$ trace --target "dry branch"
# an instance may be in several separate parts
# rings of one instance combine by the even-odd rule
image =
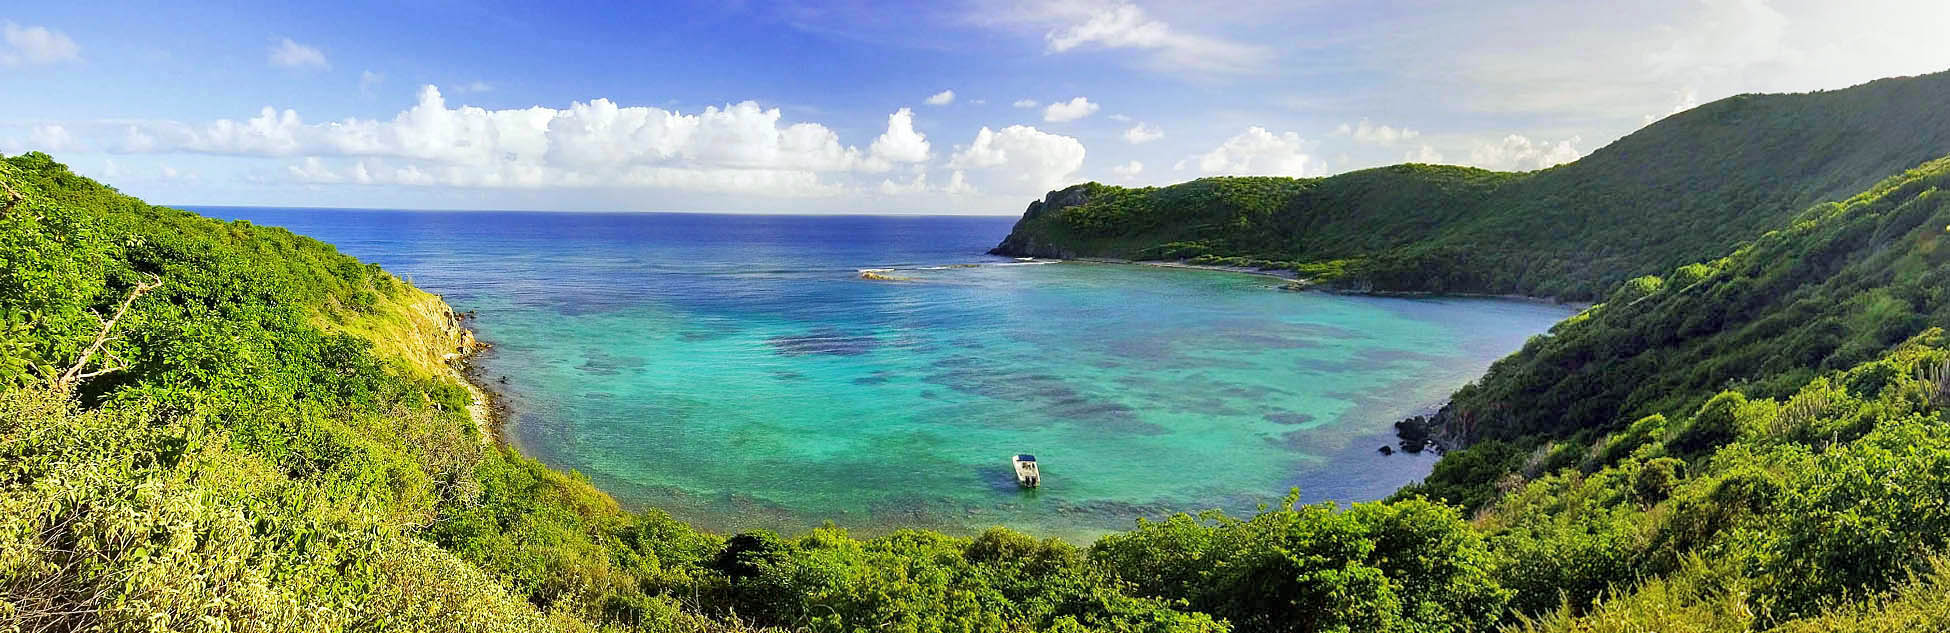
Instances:
[[[126,360],[116,359],[111,352],[103,357],[120,361],[118,365],[113,365],[91,372],[83,372],[93,357],[112,337],[113,328],[126,313],[136,299],[162,285],[161,279],[152,273],[150,282],[138,283],[121,303],[112,317],[104,321],[100,331],[75,364],[60,374],[53,384],[56,389],[65,391],[81,380],[127,369],[129,365]]]

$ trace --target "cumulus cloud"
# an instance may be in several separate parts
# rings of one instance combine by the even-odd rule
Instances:
[[[1580,140],[1579,136],[1553,143],[1547,142],[1534,142],[1523,135],[1511,134],[1496,142],[1482,143],[1471,149],[1470,164],[1487,169],[1502,170],[1535,170],[1577,160],[1582,154],[1575,146]]]
[[[1112,167],[1112,172],[1116,175],[1127,180],[1136,176],[1142,172],[1144,167],[1142,163],[1135,160],[1133,160],[1125,164]]]
[[[1084,146],[1075,138],[1044,132],[1030,126],[1013,125],[996,132],[985,126],[979,130],[973,142],[953,155],[947,166],[955,170],[982,169],[1001,174],[1008,181],[1026,185],[1033,191],[1051,189],[1066,183],[1082,165],[1086,152]]]
[[[1193,167],[1206,174],[1215,175],[1244,175],[1307,176],[1324,172],[1327,166],[1308,153],[1310,145],[1295,133],[1274,134],[1261,127],[1254,126],[1228,140],[1212,151],[1191,156],[1177,164],[1174,169]]]
[[[329,68],[329,63],[323,52],[316,48],[298,43],[289,38],[284,38],[272,45],[269,50],[268,60],[271,65],[288,68]]]
[[[1391,146],[1399,142],[1416,138],[1420,134],[1416,130],[1371,124],[1367,119],[1361,119],[1358,124],[1341,124],[1335,131],[1335,135],[1349,136],[1359,143],[1386,146]]]
[[[1016,108],[1030,109],[1038,107],[1041,104],[1037,101],[1032,99],[1021,99],[1013,102],[1012,106]]]
[[[904,108],[889,115],[886,130],[864,150],[842,144],[834,131],[818,123],[785,123],[779,110],[748,101],[688,114],[651,107],[625,107],[605,99],[572,103],[566,108],[535,107],[499,110],[449,105],[438,87],[421,87],[416,104],[388,120],[351,118],[321,123],[306,122],[296,110],[267,108],[247,120],[222,119],[201,125],[164,121],[122,125],[117,151],[132,153],[182,152],[250,156],[303,157],[283,174],[301,182],[499,187],[578,187],[623,186],[668,187],[778,195],[827,195],[837,187],[820,179],[822,173],[879,172],[929,160],[931,148],[927,138],[913,127],[913,111]]]
[[[79,59],[79,46],[64,33],[41,26],[24,27],[9,21],[0,26],[0,35],[4,36],[6,47],[0,50],[0,65],[6,67],[51,64]]]
[[[930,153],[930,145],[925,136],[913,128],[913,114],[910,108],[902,108],[889,116],[887,130],[871,144],[869,152],[871,157],[879,160],[891,162],[922,162],[928,160]]]
[[[948,105],[954,101],[956,96],[953,90],[945,90],[930,96],[925,99],[926,105],[941,106]]]
[[[308,184],[339,184],[460,187],[466,188],[647,188],[784,197],[812,197],[837,195],[846,192],[843,186],[821,181],[817,172],[770,169],[738,169],[633,165],[600,172],[583,171],[545,165],[511,163],[487,166],[468,166],[412,163],[400,164],[377,158],[350,160],[308,158],[285,169],[291,180]]]
[[[1164,133],[1159,127],[1146,123],[1139,123],[1124,132],[1123,137],[1130,144],[1143,144],[1164,138]]]
[[[952,172],[950,181],[944,190],[947,193],[955,195],[965,195],[975,193],[975,189],[967,182],[965,172],[961,170],[956,170]]]
[[[1252,72],[1259,69],[1267,56],[1263,49],[1210,37],[1181,33],[1166,23],[1150,16],[1141,8],[1132,4],[1121,2],[1099,6],[1059,5],[1055,18],[1064,24],[1045,33],[1046,53],[1055,54],[1082,49],[1135,49],[1151,51],[1145,64],[1157,70],[1184,71]]]
[[[1079,95],[1068,102],[1061,102],[1051,103],[1045,110],[1043,119],[1047,122],[1067,122],[1084,118],[1098,111],[1100,106]]]

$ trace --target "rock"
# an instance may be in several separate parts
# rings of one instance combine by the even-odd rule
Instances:
[[[1379,453],[1385,456],[1392,455],[1394,451],[1393,447],[1386,445],[1382,445],[1378,450]]]
[[[1066,208],[1088,204],[1093,183],[1085,183],[1049,192],[1043,200],[1031,202],[1022,217],[1014,226],[1010,234],[996,247],[987,252],[992,255],[1065,259],[1076,258],[1076,252],[1050,244],[1042,243],[1033,235],[1035,222],[1043,215]]]
[[[1403,450],[1411,454],[1420,452],[1429,446],[1431,442],[1431,435],[1429,427],[1431,421],[1427,417],[1417,416],[1397,422],[1395,426]]]

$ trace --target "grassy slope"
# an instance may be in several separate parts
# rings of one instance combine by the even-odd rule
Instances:
[[[1080,186],[1088,202],[1027,215],[997,251],[1014,255],[1156,258],[1236,258],[1305,271],[1350,287],[1392,290],[1509,293],[1584,299],[1600,297],[1624,279],[1722,255],[1736,245],[1780,225],[1810,204],[1855,195],[1888,175],[1950,152],[1950,113],[1939,105],[1950,100],[1950,72],[1925,76],[1882,80],[1847,89],[1807,94],[1735,96],[1668,117],[1572,163],[1539,172],[1503,174],[1453,167],[1402,165],[1315,179],[1213,178],[1160,188],[1128,189],[1093,184]]]

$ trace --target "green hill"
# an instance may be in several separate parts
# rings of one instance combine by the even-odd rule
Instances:
[[[71,172],[40,153],[0,161],[0,630],[199,631],[257,630],[868,631],[1719,631],[1943,630],[1950,617],[1950,334],[1950,158],[1893,168],[1855,194],[1828,192],[1861,176],[1809,172],[1733,211],[1756,231],[1712,252],[1678,261],[1686,238],[1647,234],[1642,247],[1563,243],[1602,255],[1585,261],[1662,265],[1663,278],[1506,253],[1472,263],[1537,262],[1508,277],[1527,291],[1584,287],[1627,273],[1593,306],[1501,362],[1428,424],[1452,449],[1427,481],[1383,502],[1274,507],[1246,519],[1211,513],[1143,522],[1084,547],[996,528],[970,538],[910,529],[863,541],[832,527],[797,536],[704,533],[655,510],[628,511],[575,474],[552,471],[486,436],[445,356],[469,343],[444,303],[381,270],[290,232],[150,206]],[[1316,275],[1380,283],[1387,265],[1446,252],[1405,241],[1380,255],[1355,252],[1417,231],[1444,240],[1478,239],[1525,215],[1478,214],[1556,170],[1524,175],[1407,165],[1319,180],[1213,179],[1152,191],[1083,186],[1035,206],[1023,223],[1079,232],[1014,234],[1017,247],[1178,256],[1254,238],[1283,243],[1263,226],[1384,227],[1342,258],[1285,260]],[[1892,161],[1903,151],[1836,146],[1821,166]],[[1706,205],[1739,197],[1729,189],[1674,186],[1665,198]],[[1647,230],[1622,217],[1569,231],[1576,238]],[[1800,137],[1882,138],[1870,128],[1847,133],[1810,129]],[[1881,90],[1942,84],[1936,77],[1871,84]],[[1535,213],[1582,213],[1559,197]],[[1632,210],[1670,219],[1685,207]],[[1379,206],[1441,213],[1375,215]],[[1563,183],[1563,196],[1597,195]],[[1922,108],[1885,102],[1883,113]],[[1813,117],[1790,107],[1769,116]]]
[[[1596,299],[1626,279],[1712,258],[1785,223],[1803,208],[1857,194],[1881,179],[1950,152],[1950,72],[1917,77],[1885,79],[1842,90],[1804,94],[1735,96],[1670,116],[1567,165],[1529,173],[1497,173],[1460,167],[1400,165],[1313,179],[1254,177],[1208,178],[1171,186],[1130,189],[1090,183],[1055,192],[1031,208],[994,253],[1016,256],[1179,259],[1290,268],[1344,289],[1519,294],[1577,300]]]

